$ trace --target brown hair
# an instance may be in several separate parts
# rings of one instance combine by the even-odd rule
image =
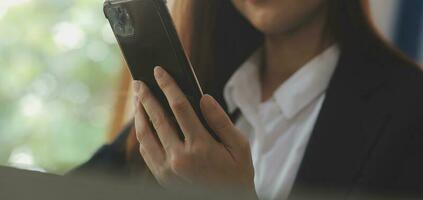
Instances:
[[[246,21],[235,8],[229,0],[176,0],[173,12],[177,28],[197,74],[200,82],[205,92],[214,96],[223,106],[224,104],[222,91],[225,84],[232,74],[237,68],[262,42],[263,36]],[[327,0],[328,19],[326,29],[340,46],[343,50],[359,48],[364,49],[386,49],[390,48],[386,44],[376,32],[369,20],[368,15],[368,0]]]

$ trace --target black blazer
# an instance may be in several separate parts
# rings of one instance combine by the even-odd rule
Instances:
[[[378,50],[363,50],[343,51],[339,63],[330,83],[326,94],[326,98],[312,134],[291,193],[291,199],[300,199],[309,197],[315,200],[320,195],[324,195],[323,199],[329,199],[328,193],[332,199],[363,198],[368,194],[379,193],[386,195],[399,195],[418,196],[423,194],[423,74],[417,67],[401,58],[390,50],[386,49]],[[88,169],[105,169],[107,173],[130,174],[130,163],[125,160],[124,151],[125,139],[129,133],[128,127],[113,144],[105,146],[76,172]]]

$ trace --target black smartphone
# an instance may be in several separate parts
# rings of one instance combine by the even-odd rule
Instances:
[[[147,84],[157,99],[172,118],[175,118],[164,95],[155,81],[153,70],[155,66],[161,66],[175,79],[179,86],[185,94],[205,127],[210,130],[205,122],[201,113],[199,104],[203,93],[190,62],[179,39],[165,0],[106,0],[104,4],[104,13],[110,24],[134,80],[140,80]],[[213,136],[217,139],[216,135],[211,132]]]

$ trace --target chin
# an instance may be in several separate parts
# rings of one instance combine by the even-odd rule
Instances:
[[[276,34],[281,32],[285,32],[283,30],[283,27],[277,26],[268,22],[252,22],[253,26],[258,30],[265,35],[271,35]]]
[[[275,34],[288,32],[296,28],[314,16],[322,10],[325,0],[254,0],[232,0],[235,6],[238,10],[253,26],[264,34]]]
[[[284,18],[266,13],[268,14],[261,15],[259,16],[255,14],[256,15],[251,15],[247,17],[250,22],[255,28],[261,32],[266,35],[272,35],[287,32],[293,27],[295,26],[295,20],[291,20],[288,18]]]

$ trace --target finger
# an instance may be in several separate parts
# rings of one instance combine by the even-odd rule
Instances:
[[[200,103],[201,110],[207,122],[210,127],[217,135],[222,141],[226,146],[232,147],[238,143],[239,134],[230,119],[227,115],[223,109],[214,98],[209,95],[204,95],[201,100]]]
[[[139,89],[139,94],[141,102],[156,132],[165,151],[169,153],[176,148],[182,144],[178,136],[176,127],[171,123],[173,123],[167,116],[164,110],[156,99],[152,93],[144,83],[140,82]]]
[[[158,84],[162,90],[166,97],[170,106],[181,129],[187,141],[192,141],[195,137],[200,135],[206,131],[194,110],[185,95],[179,87],[175,81],[164,69],[160,67],[156,67],[154,71],[155,77]]]
[[[140,144],[140,154],[142,151],[142,155],[144,159],[149,160],[151,166],[160,166],[165,162],[166,158],[163,148],[158,140],[155,136],[151,128],[144,109],[140,104],[139,98],[136,98],[136,105],[135,120],[134,118],[137,139]]]

